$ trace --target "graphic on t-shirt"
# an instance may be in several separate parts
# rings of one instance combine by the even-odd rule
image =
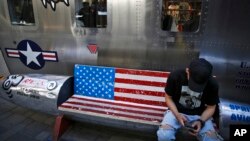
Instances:
[[[180,104],[186,108],[191,109],[197,108],[200,107],[201,103],[201,101],[202,93],[195,92],[191,90],[190,90],[188,86],[182,86],[181,95],[179,102]]]

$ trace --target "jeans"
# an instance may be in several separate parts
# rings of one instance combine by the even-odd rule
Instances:
[[[158,140],[159,141],[173,141],[175,140],[175,136],[176,130],[177,129],[181,127],[181,125],[170,110],[167,110],[164,115],[163,121],[162,121],[161,125],[169,125],[173,128],[169,128],[165,129],[160,127],[157,132]],[[199,141],[219,141],[223,140],[216,132],[213,125],[213,123],[210,119],[206,121],[203,127],[198,134],[197,139],[198,137]],[[198,119],[201,117],[198,115],[188,115],[182,114],[185,115],[189,123],[190,122]],[[209,132],[209,131],[214,133],[214,135],[209,135],[209,136],[205,133]]]

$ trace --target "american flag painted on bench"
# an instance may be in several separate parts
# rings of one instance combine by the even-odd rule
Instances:
[[[167,78],[169,74],[168,72],[153,71],[141,70],[127,69],[107,67],[94,66],[76,65],[74,75],[75,79],[74,90],[74,95],[67,101],[60,106],[61,109],[65,109],[78,110],[77,113],[82,111],[99,114],[104,114],[112,116],[116,116],[120,118],[127,118],[140,120],[158,122],[162,120],[163,114],[166,109],[164,87],[165,87]]]

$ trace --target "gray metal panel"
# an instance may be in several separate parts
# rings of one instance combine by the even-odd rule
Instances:
[[[49,6],[45,9],[40,0],[33,0],[36,25],[32,27],[16,27],[11,25],[9,15],[8,8],[6,0],[0,2],[0,47],[7,65],[11,73],[43,73],[73,75],[74,64],[84,64],[109,66],[155,70],[172,71],[181,68],[186,67],[191,60],[198,57],[203,57],[209,60],[214,66],[214,74],[218,80],[220,85],[220,97],[240,102],[250,103],[250,59],[249,55],[250,51],[250,42],[249,38],[250,34],[250,18],[250,4],[248,0],[202,0],[202,7],[201,22],[199,30],[195,33],[171,32],[161,30],[161,14],[162,0],[108,0],[107,7],[108,11],[107,28],[82,28],[76,26],[75,13],[78,6],[76,0],[70,0],[69,8],[62,3],[57,3],[57,10],[53,11]],[[28,39],[37,43],[43,50],[50,51],[56,51],[58,54],[59,62],[46,62],[45,67],[40,70],[33,70],[27,67],[18,59],[8,57],[5,51],[6,47],[16,49],[18,43],[24,39]],[[244,115],[249,119],[248,113],[241,114],[240,111],[229,110],[229,112],[222,108],[221,118],[220,122],[223,136],[228,137],[229,123],[238,123],[231,120],[232,113]],[[87,44],[98,44],[98,54],[91,54],[87,48]],[[91,118],[73,114],[72,116],[78,120]],[[220,106],[229,107],[229,102],[223,100]],[[126,125],[126,123],[121,123],[113,122],[116,126]],[[93,119],[93,123],[99,120]],[[111,123],[104,121],[107,125]],[[133,128],[132,124],[127,124]],[[53,103],[54,108],[57,105]]]
[[[202,6],[201,23],[198,32],[193,33],[183,32],[178,33],[165,31],[161,30],[161,14],[162,0],[108,0],[107,5],[108,16],[107,23],[107,28],[81,28],[76,26],[75,13],[75,7],[79,8],[78,2],[71,0],[69,8],[62,2],[58,3],[56,11],[54,11],[48,6],[46,10],[40,1],[33,0],[34,6],[34,12],[36,19],[36,27],[14,27],[10,25],[7,5],[7,1],[1,1],[0,6],[5,9],[0,11],[0,37],[1,41],[0,46],[3,52],[4,57],[11,73],[47,73],[73,75],[73,64],[84,64],[146,69],[171,71],[180,68],[186,67],[191,60],[198,57],[203,57],[211,61],[214,66],[214,73],[219,81],[220,85],[220,97],[231,99],[237,98],[240,101],[249,103],[250,101],[248,94],[250,92],[249,75],[250,71],[248,66],[250,62],[249,54],[250,50],[249,45],[249,23],[250,25],[249,15],[250,3],[246,0],[237,1],[231,0],[202,0]],[[24,39],[29,39],[36,42],[43,50],[54,51],[58,53],[59,62],[46,62],[45,67],[39,70],[33,70],[27,67],[18,59],[9,58],[4,50],[8,48],[16,49],[17,44]],[[98,54],[91,54],[86,46],[91,43],[98,45]],[[240,67],[242,63],[247,64],[245,68]]]
[[[0,19],[1,26],[0,27],[0,31],[8,31],[9,33],[10,27],[8,27],[9,21],[9,15],[7,9],[6,10],[7,5],[6,1],[1,1],[0,3],[0,7],[1,11],[0,9],[1,14]]]
[[[201,57],[205,57],[213,63],[214,67],[214,72],[218,79],[220,83],[220,97],[230,99],[234,99],[243,102],[250,103],[249,92],[250,94],[250,81],[249,77],[250,69],[249,65],[250,61],[249,53],[250,51],[250,43],[249,38],[250,34],[249,29],[250,20],[244,17],[250,17],[250,11],[249,13],[250,6],[249,1],[245,0],[237,1],[231,1],[219,0],[215,2],[210,2],[209,7],[209,13],[208,20],[202,45],[201,46]],[[240,65],[243,63],[247,65],[244,66]],[[224,10],[229,9],[231,10]]]
[[[161,0],[156,1],[144,0],[130,0],[126,1],[112,1],[112,11],[108,13],[113,17],[111,19],[112,21],[110,26],[108,23],[108,30],[111,25],[111,34],[107,35],[109,39],[107,47],[105,43],[99,51],[98,61],[98,65],[123,67],[132,68],[148,69],[155,70],[166,70],[171,71],[177,68],[186,67],[192,58],[198,58],[199,52],[196,46],[200,43],[195,40],[199,40],[200,33],[188,34],[169,33],[161,30],[160,28],[161,10]]]
[[[0,77],[3,77],[1,76],[6,77],[10,74],[6,64],[5,61],[4,57],[3,59],[2,51],[0,49]]]

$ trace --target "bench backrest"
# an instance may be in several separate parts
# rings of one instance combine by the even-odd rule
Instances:
[[[110,67],[94,66],[80,65],[76,64],[74,72],[74,95],[80,95],[110,100],[129,102],[148,105],[157,106],[162,106],[166,107],[165,98],[165,94],[164,90],[169,72],[153,71],[145,70],[127,69]]]

